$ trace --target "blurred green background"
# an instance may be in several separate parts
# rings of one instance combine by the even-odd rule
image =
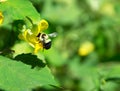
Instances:
[[[119,89],[120,83],[120,1],[118,0],[30,0],[37,10],[41,15],[42,18],[46,19],[49,23],[49,29],[44,32],[48,33],[57,32],[58,36],[57,37],[52,39],[52,48],[49,50],[40,51],[38,55],[40,59],[44,59],[47,63],[55,77],[56,81],[57,79],[61,86],[62,87],[57,89],[45,87],[39,89],[43,89],[47,91],[120,91],[120,87]],[[15,40],[20,40],[17,38],[18,32],[16,31],[3,31],[6,33],[4,33],[0,31],[0,49],[2,50],[11,47],[15,52],[14,56],[18,54],[23,53],[32,52],[33,50],[29,45],[24,42],[17,41]]]

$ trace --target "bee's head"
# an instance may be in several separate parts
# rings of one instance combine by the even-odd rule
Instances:
[[[43,44],[43,47],[46,49],[50,49],[51,47],[52,42],[51,41],[50,39],[46,40],[45,40]]]

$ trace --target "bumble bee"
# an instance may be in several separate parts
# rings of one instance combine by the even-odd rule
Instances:
[[[50,38],[50,37],[53,38],[51,37],[56,37],[57,35],[56,31],[55,33],[48,34],[42,33],[40,33],[37,35],[39,42],[43,44],[43,49],[50,49],[51,48],[52,42]]]

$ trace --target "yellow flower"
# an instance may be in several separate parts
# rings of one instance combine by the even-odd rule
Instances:
[[[32,27],[32,29],[28,29],[24,28],[22,33],[21,34],[20,33],[18,37],[23,40],[24,40],[30,44],[31,46],[35,48],[34,51],[35,55],[40,49],[43,49],[43,43],[40,41],[39,40],[37,36],[39,33],[48,28],[48,22],[44,20],[42,20],[38,23],[40,24],[34,24]]]
[[[4,17],[1,11],[0,13],[0,24],[2,24]]]
[[[88,55],[89,54],[94,50],[94,46],[93,43],[92,43],[88,41],[84,42],[84,43],[80,45],[78,52],[79,55],[84,56]]]
[[[111,3],[106,3],[102,5],[100,12],[103,14],[110,16],[114,16],[115,14],[115,8],[113,4]]]

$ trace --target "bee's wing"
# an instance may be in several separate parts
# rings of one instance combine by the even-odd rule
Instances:
[[[54,32],[47,35],[50,37],[56,37],[58,35],[56,34],[58,33]]]

